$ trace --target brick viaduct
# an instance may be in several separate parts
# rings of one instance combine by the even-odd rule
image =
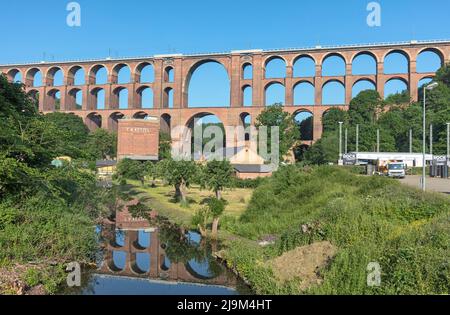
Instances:
[[[168,128],[181,125],[187,126],[193,117],[208,114],[215,114],[225,125],[232,126],[242,125],[245,115],[255,117],[264,109],[266,88],[275,83],[281,83],[285,88],[285,110],[291,113],[308,112],[313,115],[313,139],[318,140],[322,134],[322,117],[330,108],[337,107],[347,109],[352,96],[352,87],[363,79],[372,82],[378,92],[384,97],[384,85],[392,79],[402,80],[407,86],[413,100],[418,100],[418,82],[425,78],[432,78],[436,73],[417,73],[417,58],[422,52],[431,51],[439,56],[442,64],[450,62],[450,41],[412,41],[399,43],[341,46],[265,51],[261,50],[233,51],[229,53],[222,53],[191,55],[160,55],[144,58],[110,59],[72,62],[45,62],[33,64],[1,65],[0,69],[11,81],[20,72],[27,93],[38,98],[40,111],[44,113],[55,111],[55,93],[60,92],[60,111],[74,113],[82,118],[91,130],[100,127],[112,130],[117,129],[117,120],[123,116],[139,118],[149,115],[161,118],[162,128]],[[218,62],[227,70],[230,83],[230,107],[189,108],[188,103],[188,92],[190,79],[195,70],[205,62]],[[328,82],[340,82],[345,89],[345,105],[322,105],[322,89]],[[303,82],[308,82],[315,88],[315,104],[310,106],[295,106],[293,92],[296,85]],[[399,53],[406,57],[409,67],[408,73],[384,74],[384,63],[386,56],[394,52]],[[368,75],[353,75],[352,64],[355,58],[363,54],[372,56],[376,63],[376,74]],[[323,61],[331,56],[339,56],[345,63],[345,76],[323,76],[322,69]],[[294,63],[301,57],[311,58],[315,64],[315,77],[294,77]],[[284,59],[287,75],[283,78],[266,78],[265,71],[267,63],[276,58]],[[153,92],[153,109],[141,109],[142,90],[150,87]],[[150,83],[141,83],[141,72],[146,65],[152,65],[154,73],[154,81]],[[118,72],[125,66],[129,67],[131,74],[130,84],[118,84]],[[108,74],[108,83],[100,85],[96,84],[96,72],[104,66]],[[119,92],[124,89],[128,90],[128,109],[119,109]],[[243,106],[243,90],[247,87],[252,87],[252,106]],[[105,109],[96,109],[97,99],[96,92],[100,89],[105,90]],[[85,84],[75,86],[75,73],[80,69],[84,70]],[[63,85],[54,87],[54,74],[60,70],[63,74]],[[34,76],[39,70],[42,74],[43,84],[39,87],[33,87]],[[248,65],[253,66],[251,79],[244,78],[244,68]],[[77,108],[75,94],[82,90],[82,108]],[[173,93],[172,104],[169,109],[169,93]],[[227,138],[227,145],[231,146],[235,140]],[[173,79],[169,79],[169,72],[173,72]]]

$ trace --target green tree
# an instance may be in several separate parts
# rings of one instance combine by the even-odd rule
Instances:
[[[187,202],[186,196],[188,187],[196,174],[197,170],[197,166],[194,161],[190,161],[180,160],[180,161],[169,159],[171,160],[164,160],[159,166],[161,170],[163,177],[169,185],[173,185],[175,189],[175,198],[183,203]]]
[[[92,158],[97,159],[111,159],[116,157],[117,145],[117,136],[115,133],[111,133],[103,129],[99,128],[89,134],[87,145],[87,150]]]
[[[116,172],[115,177],[122,181],[122,180],[126,179],[135,180],[139,180],[143,186],[144,184],[145,176],[145,172],[144,165],[142,162],[134,160],[128,159],[123,159],[118,163]]]
[[[217,199],[222,199],[221,193],[224,188],[231,186],[234,171],[232,166],[229,161],[225,160],[220,161],[214,160],[207,162],[204,173],[205,186],[207,187],[215,193]]]
[[[300,131],[292,115],[284,111],[282,104],[275,104],[275,105],[268,107],[256,118],[256,123],[255,125],[258,129],[264,126],[268,128],[267,140],[268,140],[267,146],[270,150],[272,142],[270,127],[279,127],[279,154],[280,160],[292,149],[294,145],[300,138]]]
[[[160,131],[159,136],[159,158],[160,160],[165,159],[170,159],[171,157],[171,145],[172,143],[170,134]]]
[[[208,202],[208,207],[212,217],[212,229],[211,234],[213,238],[217,238],[218,230],[219,223],[220,217],[223,213],[225,209],[225,202],[226,201],[215,198],[211,198]]]

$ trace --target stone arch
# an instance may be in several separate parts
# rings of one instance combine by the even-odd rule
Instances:
[[[143,83],[153,83],[154,81],[154,66],[152,62],[141,62],[135,67],[134,72],[136,79],[135,77],[136,82]]]
[[[249,112],[245,111],[246,112],[241,112],[239,115],[239,122],[240,126],[244,128],[244,141],[250,141],[251,137],[250,131],[249,127],[252,126],[253,122],[252,121],[252,116]],[[239,140],[241,139],[238,139],[238,147],[240,146],[239,143],[240,145]]]
[[[57,66],[53,66],[47,70],[47,72],[45,76],[46,86],[60,86],[64,85],[64,73],[62,68]]]
[[[127,87],[121,86],[117,86],[113,91],[111,101],[111,108],[116,109],[128,109],[130,105],[128,101],[128,96],[129,96]]]
[[[83,93],[82,89],[78,88],[73,88],[68,91],[68,96],[66,99],[66,110],[81,110],[83,107]]]
[[[164,71],[164,82],[171,83],[173,83],[175,78],[175,71],[173,67],[171,66],[167,66]]]
[[[210,58],[198,61],[191,66],[188,71],[185,80],[185,84],[183,94],[185,102],[187,105],[187,107],[230,107],[231,101],[231,83],[229,70],[227,68],[223,63],[215,59]],[[218,78],[220,75],[220,80],[224,80],[225,78],[224,74],[226,74],[226,82],[220,83],[220,85],[224,84],[226,85],[225,89],[223,86],[212,86],[212,90],[215,90],[215,94],[225,99],[222,100],[217,99],[214,97],[207,101],[201,97],[197,95],[193,95],[192,90],[192,79],[196,72],[203,66],[208,64],[213,64],[220,65],[220,67],[213,71],[221,71],[221,74],[217,73]],[[223,102],[225,104],[212,104],[216,102],[221,103]],[[205,85],[203,81],[201,85]],[[210,102],[211,104],[203,104]],[[206,81],[206,78],[203,79]],[[201,74],[202,76],[205,74]],[[219,94],[223,93],[223,95]]]
[[[170,135],[171,133],[171,115],[167,113],[165,113],[160,116],[160,130],[165,133]]]
[[[305,109],[300,109],[293,114],[293,118],[297,125],[300,130],[300,139],[298,140],[307,141],[313,141],[314,137],[314,116],[313,112]]]
[[[163,108],[173,108],[174,106],[174,92],[173,88],[169,87],[168,87],[164,89],[163,98]]]
[[[293,76],[296,77],[315,77],[316,73],[316,61],[314,57],[308,54],[302,54],[298,56],[293,60]],[[305,70],[306,75],[303,74],[303,68],[305,68],[307,68],[308,64],[312,68],[307,71]],[[304,60],[306,64],[303,66],[303,62]]]
[[[140,108],[146,108],[146,109],[150,108],[154,108],[154,96],[153,89],[149,86],[145,85],[140,87],[136,90],[137,98],[138,96],[137,102],[140,106]]]
[[[23,80],[22,74],[20,70],[18,69],[9,69],[6,74],[8,81],[14,83],[18,82],[22,82]],[[18,76],[20,76],[20,80],[18,80]]]
[[[285,85],[278,81],[274,81],[267,83],[264,89],[264,105],[266,106],[270,106],[276,104],[274,103],[279,103],[282,105],[286,104],[285,103]]]
[[[149,116],[148,113],[147,113],[144,111],[139,111],[133,114],[133,119],[144,119]]]
[[[377,73],[378,58],[375,54],[369,51],[363,51],[356,53],[352,58],[352,75],[376,75]],[[368,63],[372,63],[372,65],[363,67],[358,63],[362,63],[360,62]],[[370,60],[365,60],[367,61],[361,60],[366,57],[370,58]],[[362,68],[370,68],[371,70],[362,69],[358,69],[361,67]]]
[[[243,63],[241,68],[242,70],[242,76],[241,76],[243,80],[252,80],[253,78],[253,67],[252,63],[248,62],[244,62],[246,63]]]
[[[411,57],[408,52],[405,51],[400,49],[394,49],[385,53],[383,57],[384,70],[384,74],[391,74],[408,73],[410,70],[410,65]],[[390,69],[390,68],[395,66],[390,64],[390,58],[398,58],[397,62],[399,62],[403,63],[403,64],[401,68],[406,68],[401,70],[400,72],[396,72]],[[403,59],[400,57],[401,55]]]
[[[293,89],[293,93],[294,105],[315,105],[315,85],[308,81],[299,81],[294,85]],[[305,97],[302,96],[304,95]]]
[[[368,78],[361,78],[354,82],[354,83],[352,86],[352,98],[356,97],[360,92],[369,89],[376,90],[376,84],[372,79]]]
[[[90,109],[105,109],[106,105],[105,100],[106,94],[105,96],[105,91],[103,88],[97,87],[90,91],[90,100],[89,104],[87,104]]]
[[[102,116],[97,112],[92,112],[88,114],[85,119],[85,123],[90,131],[93,131],[97,129],[102,127]]]
[[[35,89],[32,89],[28,91],[27,94],[35,103],[36,110],[37,109],[39,109],[39,96],[40,92],[39,91]]]
[[[31,87],[41,87],[43,84],[43,79],[42,72],[39,68],[35,67],[30,69],[26,72],[26,73],[24,81],[25,81],[26,86]]]
[[[112,69],[111,78],[111,82],[109,83],[116,84],[126,84],[131,83],[131,69],[129,65],[125,63],[120,63],[115,65]]]
[[[341,54],[339,53],[334,52],[326,54],[321,60],[322,70],[322,76],[345,76],[346,74],[346,67],[347,61],[345,57]],[[330,62],[334,62],[336,64],[329,65],[327,64]],[[334,68],[342,68],[340,69],[332,69]]]
[[[322,105],[338,105],[345,104],[345,96],[346,92],[345,90],[345,86],[342,81],[338,80],[329,80],[325,82],[324,82],[322,86]]]
[[[118,111],[117,112],[113,112],[108,118],[108,128],[110,131],[117,132],[118,128],[118,122],[119,120],[124,118],[125,116],[122,112]]]
[[[91,66],[89,70],[88,69],[89,80],[89,84],[94,85],[103,85],[108,83],[108,70],[106,66],[102,64],[98,64]],[[100,70],[102,73],[99,74]]]
[[[407,80],[401,77],[397,77],[396,76],[392,77],[387,80],[386,81],[384,85],[384,99],[385,99],[391,95],[398,93],[400,93],[406,90],[409,90],[409,84]],[[400,86],[404,87],[406,89],[401,90]],[[396,82],[398,86],[393,86]],[[389,93],[391,89],[393,93]],[[403,85],[399,84],[400,82],[404,84]]]
[[[242,92],[241,90],[242,95],[242,99],[241,102],[242,106],[246,107],[247,106],[252,106],[253,104],[253,98],[252,96],[253,90],[251,85],[247,84],[242,87]]]
[[[61,92],[60,90],[56,88],[51,88],[47,93],[45,100],[45,107],[44,105],[45,110],[56,111],[62,110],[61,109]]]
[[[437,48],[425,48],[418,52],[416,58],[416,62],[417,72],[419,73],[423,73],[436,72],[440,67],[444,66],[445,62],[445,56],[443,52],[439,49]],[[422,58],[426,57],[427,59],[426,53],[430,56],[428,58],[431,59],[434,57],[438,59],[437,63],[436,60],[427,60],[423,63]],[[430,64],[431,62],[431,65],[427,65]]]
[[[270,56],[265,59],[264,64],[264,77],[267,79],[272,79],[276,78],[278,79],[282,78],[286,78],[287,70],[287,64],[286,60],[282,57],[277,55],[273,56]]]
[[[85,71],[84,67],[77,65],[70,67],[67,73],[67,84],[71,86],[78,85],[83,85],[86,83],[85,78]],[[79,74],[81,73],[82,75]]]

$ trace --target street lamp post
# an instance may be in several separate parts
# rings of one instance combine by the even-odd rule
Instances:
[[[345,146],[344,151],[346,155],[348,152],[348,128],[346,128],[345,131]]]
[[[356,153],[360,152],[359,151],[359,124],[357,124],[356,127]]]
[[[380,129],[377,129],[377,153],[381,152],[380,151]]]
[[[424,86],[423,91],[423,153],[423,157],[422,178],[422,190],[426,192],[426,92],[427,90],[431,90],[438,86],[438,85],[437,81],[426,86]]]
[[[450,123],[447,123],[447,158],[450,159]]]

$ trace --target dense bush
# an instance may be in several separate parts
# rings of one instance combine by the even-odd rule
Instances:
[[[307,245],[317,241],[327,240],[338,247],[338,253],[329,267],[322,271],[325,280],[323,285],[310,289],[309,293],[336,294],[448,294],[450,287],[449,253],[450,249],[450,200],[444,196],[422,192],[402,185],[394,180],[381,177],[366,177],[355,175],[343,168],[324,166],[306,170],[295,166],[288,166],[282,168],[270,179],[256,189],[247,209],[238,222],[229,222],[229,230],[255,240],[261,239],[268,235],[276,235],[277,243],[263,252],[266,257],[275,257],[298,246]],[[366,283],[367,274],[366,269],[369,262],[379,262],[382,269],[382,286],[377,288],[368,287]],[[241,270],[256,286],[261,285],[259,279],[252,278],[256,271]],[[261,268],[253,260],[246,268]],[[228,258],[232,261],[238,259],[231,250]],[[275,293],[273,287],[268,291],[260,288],[262,293]],[[308,226],[308,234],[302,229]],[[240,261],[236,261],[238,270]]]

